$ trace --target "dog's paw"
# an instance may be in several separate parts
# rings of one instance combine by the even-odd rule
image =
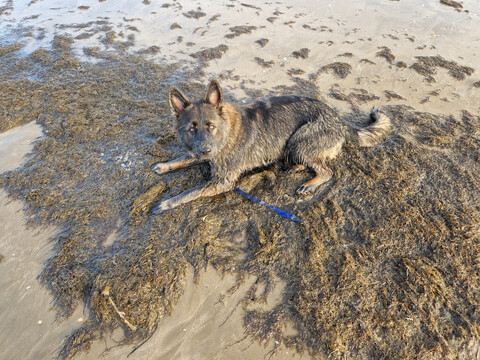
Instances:
[[[158,174],[163,174],[169,171],[170,171],[170,167],[167,164],[163,163],[157,163],[151,166],[151,170],[157,173]]]
[[[327,175],[329,176],[320,177],[318,176],[311,180],[301,185],[295,192],[299,195],[307,195],[312,194],[319,188],[331,180],[331,175]]]
[[[308,195],[313,193],[318,187],[318,185],[308,185],[302,184],[296,191],[296,193],[299,195]]]
[[[151,213],[157,215],[162,213],[172,208],[169,201],[168,200],[164,200],[159,202],[152,208]]]

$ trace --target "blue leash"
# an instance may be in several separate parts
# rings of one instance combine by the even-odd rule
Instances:
[[[283,217],[294,221],[303,223],[303,221],[299,219],[294,215],[265,203],[264,201],[260,200],[238,188],[234,188],[233,191],[239,194],[256,203],[264,205],[271,210],[275,211],[277,214]]]

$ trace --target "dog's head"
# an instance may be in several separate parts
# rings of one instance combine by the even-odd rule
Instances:
[[[205,96],[202,100],[192,103],[181,91],[174,87],[169,90],[169,103],[173,114],[176,119],[179,138],[190,152],[199,159],[209,159],[219,154],[226,145],[228,141],[230,130],[228,119],[223,110],[225,105],[222,91],[219,84],[216,80],[212,80],[207,88]]]

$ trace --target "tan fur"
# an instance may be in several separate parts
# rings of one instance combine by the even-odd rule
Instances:
[[[330,148],[325,150],[322,155],[323,158],[326,159],[333,159],[338,155],[341,150],[343,146],[345,141],[343,140],[341,141],[340,141],[334,146]]]
[[[385,115],[379,112],[372,112],[371,117],[375,118],[375,122],[368,127],[364,129],[359,130],[358,133],[359,142],[360,146],[367,147],[373,146],[379,143],[389,134],[392,129],[392,125],[390,119]]]
[[[224,120],[229,124],[230,130],[229,136],[226,148],[226,152],[232,150],[237,145],[236,142],[240,130],[241,122],[241,116],[237,110],[230,104],[224,103],[221,111],[221,115]]]

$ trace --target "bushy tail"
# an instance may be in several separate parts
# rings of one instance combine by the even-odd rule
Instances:
[[[393,126],[389,118],[384,114],[379,111],[379,109],[373,109],[370,113],[370,119],[374,122],[365,128],[352,128],[352,133],[353,137],[357,140],[360,146],[367,147],[375,145],[379,143],[384,140],[391,131]]]

